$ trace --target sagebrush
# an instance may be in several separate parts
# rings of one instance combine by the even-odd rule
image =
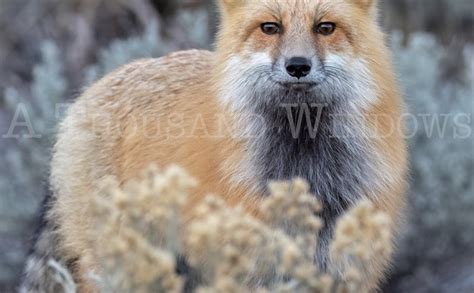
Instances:
[[[103,292],[182,292],[184,288],[192,288],[201,293],[234,292],[342,292],[364,292],[368,290],[365,283],[367,270],[373,259],[390,257],[391,253],[390,218],[378,210],[368,201],[362,201],[351,211],[340,219],[335,230],[335,237],[331,245],[332,260],[338,269],[327,273],[320,270],[314,263],[318,233],[324,224],[318,216],[322,209],[315,196],[309,194],[309,185],[299,178],[291,182],[277,182],[270,184],[271,195],[259,203],[259,216],[251,216],[241,206],[231,207],[217,196],[209,196],[193,209],[191,219],[186,219],[184,213],[188,195],[197,182],[178,167],[173,166],[163,171],[153,166],[145,172],[140,180],[127,182],[122,188],[114,178],[107,178],[97,193],[90,197],[94,210],[94,225],[91,229],[89,238],[95,250],[89,256],[97,260],[99,267],[88,275]],[[64,277],[58,283],[74,293],[75,287],[70,278]],[[186,259],[188,267],[186,273],[178,274],[179,269],[177,259]]]

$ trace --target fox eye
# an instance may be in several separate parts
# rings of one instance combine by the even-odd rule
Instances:
[[[268,22],[270,23],[263,23],[261,26],[261,28],[262,32],[268,35],[273,35],[277,34],[281,32],[281,28],[279,24],[277,23],[272,23]]]
[[[327,36],[333,34],[336,28],[336,24],[331,22],[325,22],[318,24],[316,28],[316,32],[322,35]]]

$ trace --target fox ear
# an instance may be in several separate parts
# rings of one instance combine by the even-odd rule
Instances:
[[[223,9],[227,11],[232,10],[232,9],[237,7],[243,4],[246,0],[219,0],[219,2],[221,9]]]
[[[376,9],[378,0],[350,0],[361,7],[366,10],[372,11]]]
[[[378,0],[350,0],[363,9],[368,12],[372,15],[376,15],[377,14]]]

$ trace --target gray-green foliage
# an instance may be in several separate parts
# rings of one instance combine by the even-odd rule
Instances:
[[[443,74],[442,69],[450,50],[440,45],[432,36],[424,34],[415,34],[406,48],[401,46],[401,37],[395,33],[392,43],[401,81],[407,100],[410,114],[407,119],[411,158],[411,171],[409,208],[410,216],[406,238],[402,243],[399,259],[399,266],[406,270],[412,270],[416,264],[429,269],[434,261],[439,261],[457,254],[471,253],[474,246],[474,188],[473,181],[474,159],[474,139],[472,131],[474,73],[473,48],[468,46],[461,55],[463,78],[459,81]]]
[[[86,69],[86,79],[85,84],[90,84],[99,78],[115,69],[121,65],[125,64],[135,59],[142,58],[158,57],[182,47],[190,46],[200,48],[210,48],[211,38],[207,28],[209,23],[209,16],[208,11],[204,8],[200,8],[192,11],[182,10],[176,17],[170,25],[171,27],[167,28],[173,36],[171,37],[165,37],[160,33],[161,27],[159,22],[155,21],[148,25],[145,31],[142,35],[124,40],[118,40],[113,42],[109,47],[102,49],[99,55],[99,60],[97,64]]]
[[[60,54],[58,49],[53,43],[45,41],[42,45],[41,50],[42,62],[33,69],[33,81],[31,89],[31,96],[29,100],[14,89],[10,88],[5,91],[5,99],[7,108],[12,114],[8,132],[4,135],[2,139],[14,139],[15,144],[7,149],[7,155],[3,157],[7,172],[12,178],[1,177],[6,182],[0,186],[9,186],[18,192],[11,196],[18,194],[36,194],[42,183],[50,156],[49,146],[50,148],[56,122],[56,113],[57,107],[64,98],[67,84],[62,74],[62,67]]]
[[[45,191],[51,143],[56,121],[56,107],[64,98],[67,84],[62,74],[62,68],[61,57],[58,49],[52,42],[44,42],[41,47],[42,62],[34,68],[33,73],[34,78],[31,89],[31,97],[27,98],[28,94],[20,94],[17,90],[10,88],[5,91],[5,100],[7,109],[11,114],[8,132],[2,138],[4,142],[10,143],[5,149],[5,154],[0,159],[1,168],[0,185],[0,235],[9,236],[17,239],[29,234],[31,230],[31,221],[37,211]],[[0,278],[7,278],[17,274],[26,252],[26,250],[5,250],[4,256],[0,257]]]
[[[86,70],[86,84],[90,84],[102,76],[118,67],[135,59],[160,56],[172,49],[167,47],[166,42],[163,41],[159,33],[159,26],[157,22],[154,22],[150,25],[149,25],[143,35],[131,38],[127,40],[122,40],[114,41],[108,48],[101,50],[98,63]]]

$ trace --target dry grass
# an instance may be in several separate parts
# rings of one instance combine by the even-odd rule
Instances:
[[[95,212],[96,225],[91,234],[91,244],[96,244],[94,257],[99,260],[100,266],[95,273],[101,289],[114,292],[181,292],[186,281],[187,275],[178,275],[176,260],[179,256],[185,256],[189,264],[199,275],[199,283],[194,285],[199,293],[224,292],[359,292],[364,286],[364,269],[372,258],[386,257],[390,252],[389,218],[376,211],[371,203],[363,202],[340,220],[336,228],[331,250],[336,257],[332,260],[339,265],[340,271],[331,275],[321,272],[313,263],[318,232],[323,224],[317,214],[322,207],[309,192],[309,186],[302,180],[270,184],[271,196],[263,201],[260,208],[261,220],[249,215],[240,207],[230,207],[217,197],[209,196],[194,210],[194,219],[186,226],[181,220],[181,211],[186,202],[188,192],[197,182],[178,167],[171,167],[163,171],[153,166],[144,175],[142,181],[128,183],[121,189],[115,180],[108,178],[95,198]],[[105,237],[109,244],[105,247],[99,244],[98,237]]]

